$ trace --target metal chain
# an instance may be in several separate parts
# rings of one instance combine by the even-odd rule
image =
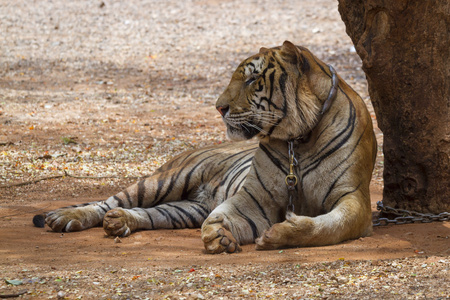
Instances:
[[[373,226],[386,226],[390,224],[398,225],[412,223],[417,222],[428,223],[438,221],[450,221],[450,213],[446,212],[443,212],[436,215],[432,214],[425,213],[421,213],[414,211],[410,211],[402,209],[398,209],[383,205],[382,201],[377,201],[377,210],[381,213],[393,214],[399,216],[392,219],[387,218],[383,217],[377,219],[373,221]]]
[[[294,207],[294,200],[296,192],[295,188],[298,182],[298,178],[297,177],[294,173],[294,167],[298,165],[298,163],[295,157],[294,148],[294,142],[289,140],[288,144],[288,148],[289,168],[289,174],[286,176],[285,181],[288,191],[289,200],[287,208],[287,211],[289,211],[293,212],[295,208]]]

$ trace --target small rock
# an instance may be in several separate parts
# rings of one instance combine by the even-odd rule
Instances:
[[[331,279],[336,281],[339,284],[344,284],[350,281],[349,280],[349,279],[344,276],[340,276],[338,277],[332,276]]]

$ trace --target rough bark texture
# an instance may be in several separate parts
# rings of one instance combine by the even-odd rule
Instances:
[[[369,92],[377,116],[378,124],[384,135],[383,151],[385,158],[383,201],[385,205],[418,211],[436,213],[450,210],[450,172],[449,168],[450,136],[449,116],[450,98],[449,85],[450,72],[449,55],[450,2],[445,0],[339,0],[339,11],[358,54],[362,59],[369,86]]]

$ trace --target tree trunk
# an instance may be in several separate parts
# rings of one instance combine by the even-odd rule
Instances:
[[[450,0],[339,0],[339,11],[357,51],[363,62],[363,69],[366,74],[371,98],[380,128],[384,135],[383,151],[384,155],[384,184],[383,203],[393,207],[435,214],[450,210],[450,170],[449,166],[450,140],[449,112],[450,106],[450,57],[449,41],[450,19]]]

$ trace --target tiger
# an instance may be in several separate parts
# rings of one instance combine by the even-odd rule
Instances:
[[[363,100],[336,72],[332,66],[324,63],[304,47],[285,41],[281,46],[261,49],[258,53],[244,60],[233,73],[229,84],[216,102],[216,107],[226,126],[226,135],[232,142],[183,153],[169,161],[149,176],[104,201],[92,202],[58,209],[45,214],[45,223],[55,232],[75,232],[102,225],[107,237],[125,237],[138,230],[201,228],[201,237],[206,253],[239,252],[243,245],[254,243],[257,250],[330,245],[370,235],[372,231],[372,220],[369,187],[377,150],[371,117]],[[35,225],[39,224],[39,217],[35,216]]]

